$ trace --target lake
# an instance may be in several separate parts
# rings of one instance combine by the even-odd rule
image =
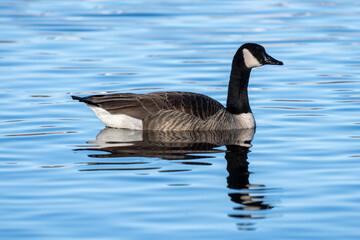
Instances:
[[[66,1],[5,0],[0,3],[0,104],[0,212],[0,239],[231,239],[360,239],[360,24],[360,3],[355,1],[292,1],[263,0],[257,1],[213,0],[209,1],[101,0]],[[271,56],[284,62],[284,66],[266,66],[252,70],[249,86],[250,103],[257,123],[256,131],[155,133],[106,128],[84,104],[72,100],[71,96],[123,92],[145,93],[153,91],[192,91],[208,95],[225,104],[232,57],[240,45],[247,42],[255,42],[263,45]]]

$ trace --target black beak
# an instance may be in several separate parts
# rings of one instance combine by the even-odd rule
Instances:
[[[275,65],[283,65],[283,62],[277,60],[273,58],[267,54],[265,54],[264,64]]]

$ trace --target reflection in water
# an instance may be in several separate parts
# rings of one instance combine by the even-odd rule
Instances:
[[[227,215],[230,217],[241,219],[243,221],[246,219],[258,219],[265,218],[265,215],[260,215],[258,210],[264,210],[273,208],[272,206],[264,202],[264,192],[267,190],[264,185],[260,185],[250,184],[249,179],[250,172],[248,170],[249,163],[247,160],[247,155],[250,147],[242,145],[226,145],[227,150],[225,156],[227,163],[227,170],[229,174],[227,178],[228,188],[236,191],[229,193],[229,195],[232,201],[238,204],[234,209],[236,213]],[[252,222],[242,222],[237,224],[239,230],[255,230]]]
[[[195,161],[197,159],[213,158],[212,153],[225,152],[225,158],[227,161],[227,170],[229,174],[227,178],[230,200],[238,205],[232,209],[234,213],[228,214],[229,217],[241,219],[241,223],[236,224],[240,230],[254,230],[253,223],[250,219],[258,219],[267,217],[265,212],[258,212],[273,208],[264,201],[266,189],[264,185],[255,185],[249,183],[249,174],[247,157],[254,134],[254,129],[248,129],[225,131],[207,131],[197,132],[191,131],[173,132],[151,131],[138,131],[119,129],[105,128],[98,135],[96,140],[88,142],[92,147],[77,149],[78,150],[89,150],[93,152],[87,156],[98,159],[108,159],[108,161],[100,161],[87,163],[90,169],[84,169],[80,171],[128,170],[126,171],[147,170],[156,170],[160,172],[167,172],[190,171],[192,169],[181,169],[161,170],[161,167],[154,166],[146,167],[151,161],[139,161],[137,158],[133,161],[129,161],[129,157],[137,157],[159,158],[169,160],[185,160],[181,162],[183,166],[200,165],[211,165],[211,163]],[[116,159],[117,163],[110,160],[114,158],[125,158],[126,162]],[[226,145],[226,150],[217,149],[218,147]],[[250,222],[243,222],[245,219]]]

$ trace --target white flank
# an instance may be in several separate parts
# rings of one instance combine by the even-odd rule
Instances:
[[[243,113],[241,114],[237,114],[233,115],[238,122],[241,128],[255,128],[255,121],[254,117],[252,113]]]
[[[143,128],[142,120],[134,118],[124,114],[112,114],[105,110],[105,109],[92,105],[88,105],[89,107],[103,123],[105,125],[108,127],[116,128],[120,128],[136,130],[142,130]]]
[[[248,49],[244,48],[243,51],[243,56],[245,63],[246,67],[250,69],[251,68],[261,66],[263,65],[261,64],[260,63],[253,55]]]

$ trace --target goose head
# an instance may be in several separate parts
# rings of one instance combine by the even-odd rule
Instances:
[[[283,65],[283,62],[280,61],[275,59],[266,53],[264,47],[258,44],[252,43],[246,43],[241,46],[236,53],[234,57],[234,61],[233,66],[236,65],[243,65],[240,67],[244,67],[248,69],[253,69],[251,68],[257,67],[268,64],[271,65]]]

